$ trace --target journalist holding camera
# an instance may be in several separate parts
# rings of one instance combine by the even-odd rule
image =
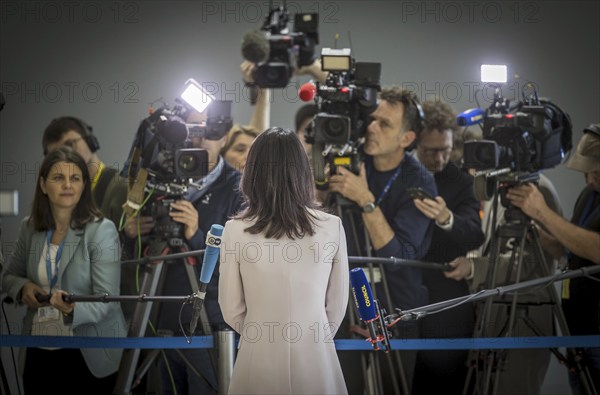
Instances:
[[[584,173],[587,186],[581,192],[574,207],[571,222],[549,208],[545,202],[541,192],[532,184],[520,185],[509,189],[507,197],[513,205],[519,208],[527,215],[544,227],[539,229],[540,239],[543,247],[558,257],[567,252],[569,270],[587,266],[600,264],[600,189],[600,124],[593,124],[584,129],[584,134],[577,146],[576,151],[567,164],[569,168]],[[598,275],[567,280],[563,281],[562,302],[563,309],[571,335],[599,335],[599,318],[600,288],[598,284]],[[592,378],[595,388],[600,388],[600,348],[587,348],[582,350],[582,355]],[[569,381],[574,394],[585,394],[579,375],[569,371]]]
[[[162,107],[142,122],[131,153],[141,150],[146,154],[137,171],[136,184],[130,192],[129,201],[136,201],[136,188],[150,191],[150,197],[143,201],[139,209],[125,208],[129,215],[125,230],[128,237],[139,239],[137,255],[141,255],[141,249],[146,255],[155,256],[164,253],[205,249],[205,238],[212,225],[225,223],[229,217],[239,210],[242,201],[238,189],[240,173],[228,164],[220,154],[227,141],[227,133],[232,125],[230,114],[231,102],[217,101],[205,95],[199,104],[187,103],[188,91],[192,90],[198,95],[206,94],[195,81],[190,80],[177,106],[173,109]],[[207,349],[186,349],[182,350],[165,350],[165,358],[160,359],[159,365],[162,393],[202,393],[212,393],[218,389],[216,374]],[[188,258],[184,264],[169,265],[162,277],[162,295],[193,294],[197,275],[190,276],[185,266],[195,263]],[[175,309],[164,303],[159,309],[156,327],[159,333],[166,336],[188,335],[180,328],[189,327],[193,314],[192,309]],[[218,270],[215,270],[208,286],[204,305],[211,328],[220,329],[225,325],[217,300],[218,282]],[[133,169],[138,165],[133,154],[128,162]]]
[[[353,132],[363,136],[364,160],[357,164],[356,154],[349,157],[344,166],[338,160],[345,157],[336,153],[328,164],[332,174],[328,177],[329,203],[340,210],[346,232],[349,255],[369,256],[372,250],[377,257],[395,257],[418,260],[423,257],[429,248],[434,223],[416,208],[406,189],[413,187],[420,187],[432,196],[438,194],[435,182],[428,170],[406,151],[412,146],[423,127],[422,111],[414,94],[397,87],[382,89],[376,109],[370,115],[371,123],[364,122],[364,132],[356,130],[361,121],[350,122],[350,136],[355,141]],[[386,309],[400,308],[407,309],[427,304],[427,291],[423,284],[421,269],[397,265],[384,265],[382,271],[375,274],[373,280],[380,295],[384,295],[384,280],[389,286],[390,301],[383,298]],[[323,145],[322,140],[334,141],[340,120],[335,117],[321,118],[319,113],[313,123],[313,160],[319,157]],[[356,355],[341,351],[340,358],[349,391],[359,391],[363,386],[359,360]],[[418,337],[417,328],[412,324],[398,326],[402,332],[401,337]],[[414,364],[415,355],[411,352],[402,352],[403,365],[408,368],[407,377],[411,377],[410,369]],[[348,337],[347,320],[338,333],[341,338]],[[323,166],[315,162],[315,170]],[[347,151],[342,147],[340,151]]]

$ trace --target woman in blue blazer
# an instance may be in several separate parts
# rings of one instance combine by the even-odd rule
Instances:
[[[26,335],[55,336],[126,337],[126,329],[123,315],[119,303],[78,302],[66,303],[61,295],[70,294],[95,295],[102,294],[118,295],[120,285],[120,246],[117,230],[111,221],[104,219],[92,201],[91,184],[86,164],[81,156],[68,147],[61,147],[49,153],[42,163],[35,192],[31,216],[22,223],[14,254],[6,269],[3,280],[3,289],[16,301],[28,307],[21,332]],[[108,394],[112,392],[122,353],[122,349],[82,348],[54,349],[43,347],[22,349],[20,369],[26,394],[42,393],[50,388],[63,393],[81,393],[81,387],[76,388],[74,381],[61,379],[76,377],[88,385],[84,392]],[[48,302],[39,302],[38,294],[51,296]]]

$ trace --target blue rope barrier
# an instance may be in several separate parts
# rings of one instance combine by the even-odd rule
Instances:
[[[0,335],[0,347],[49,347],[72,348],[114,348],[137,349],[180,349],[199,348],[208,349],[213,348],[213,336],[194,336],[189,344],[184,337],[160,337],[126,338],[40,336]],[[503,338],[419,339],[396,339],[390,340],[392,350],[430,350],[481,349],[510,349],[595,347],[600,348],[600,335],[591,335],[589,336],[520,337]],[[372,350],[371,343],[365,340],[340,339],[334,341],[337,350],[352,351],[367,351]]]

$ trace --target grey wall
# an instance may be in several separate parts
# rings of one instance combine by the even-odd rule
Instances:
[[[2,246],[5,255],[10,255],[19,222],[28,212],[41,155],[41,133],[51,119],[61,115],[77,115],[92,125],[101,143],[100,157],[107,163],[121,167],[137,126],[147,114],[148,103],[161,97],[172,103],[187,78],[191,77],[210,86],[220,98],[234,100],[234,121],[247,124],[251,113],[239,74],[241,36],[249,29],[258,28],[268,11],[267,1],[121,1],[50,2],[34,1],[1,1],[0,6],[0,83],[8,104],[0,115],[1,189],[19,189],[21,210],[18,218],[2,218]],[[487,1],[483,2],[401,1],[288,1],[290,11],[320,12],[321,47],[334,45],[334,36],[340,34],[339,47],[348,47],[350,32],[353,53],[358,61],[377,61],[383,64],[382,84],[402,85],[416,89],[422,99],[443,98],[458,112],[474,106],[473,89],[480,86],[478,66],[482,63],[507,63],[511,74],[519,74],[519,79],[512,79],[504,94],[511,99],[526,80],[538,84],[540,95],[548,97],[572,115],[577,142],[584,126],[600,120],[600,22],[600,3],[588,1]],[[583,175],[560,167],[546,172],[559,190],[566,214],[570,215],[578,192],[583,186]],[[295,92],[306,77],[294,82],[288,90],[275,92],[271,124],[293,127],[293,113],[301,105]],[[488,99],[483,105],[488,106],[492,90],[486,90]],[[546,393],[559,393],[553,384]],[[561,378],[567,373],[562,371],[553,376]]]

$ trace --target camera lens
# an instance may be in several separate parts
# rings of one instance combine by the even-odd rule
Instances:
[[[198,162],[196,156],[193,154],[182,154],[179,158],[178,164],[181,169],[192,172],[198,167]]]
[[[325,126],[325,130],[327,134],[328,135],[333,138],[339,137],[344,134],[346,127],[346,122],[343,122],[345,121],[341,119],[337,119],[333,118],[335,119],[330,119]]]

